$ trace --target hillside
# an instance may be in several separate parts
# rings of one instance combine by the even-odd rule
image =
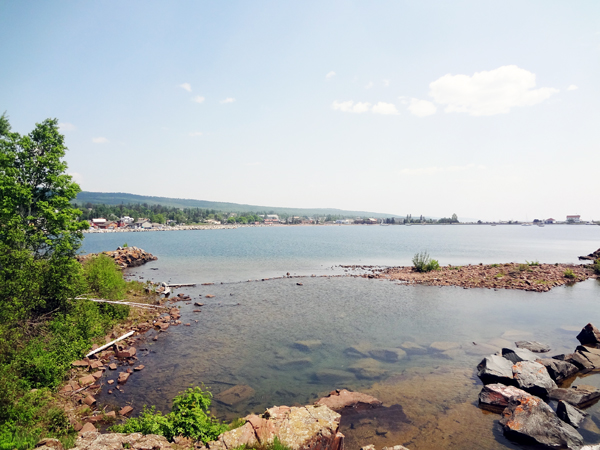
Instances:
[[[132,204],[145,203],[149,205],[155,204],[159,204],[164,206],[182,208],[193,208],[212,209],[224,212],[264,212],[285,213],[290,215],[309,216],[317,215],[322,216],[330,214],[335,215],[353,217],[364,217],[366,216],[375,218],[396,217],[399,215],[361,211],[353,211],[330,208],[296,208],[252,205],[222,202],[217,202],[202,200],[147,196],[124,193],[111,193],[82,191],[76,198],[77,204],[86,204],[84,203],[115,205],[122,204]]]

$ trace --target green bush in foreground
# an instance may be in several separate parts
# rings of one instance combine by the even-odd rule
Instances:
[[[571,279],[575,279],[576,277],[575,273],[570,269],[566,269],[564,272],[564,277],[567,278]]]
[[[440,266],[438,261],[430,258],[427,252],[423,252],[415,254],[412,260],[414,268],[417,272],[427,272],[435,270],[440,270]]]
[[[123,277],[119,268],[113,259],[106,255],[100,254],[85,261],[83,269],[84,275],[88,285],[91,291],[104,299],[119,300],[125,298],[127,284]]]
[[[593,265],[592,264],[593,271],[594,269],[595,274],[600,275],[600,259],[596,259]]]
[[[200,387],[188,389],[174,398],[172,411],[168,414],[164,415],[153,407],[149,408],[145,406],[139,417],[129,419],[123,424],[113,426],[109,429],[114,432],[129,433],[139,432],[145,434],[156,434],[164,436],[171,441],[176,436],[189,437],[196,440],[200,440],[205,443],[214,440],[222,433],[231,429],[228,425],[222,423],[211,415],[209,409],[212,395],[209,391],[203,392]]]

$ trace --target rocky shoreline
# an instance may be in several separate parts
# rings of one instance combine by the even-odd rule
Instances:
[[[94,253],[83,255],[78,255],[77,260],[82,264],[87,260],[101,254],[111,257],[121,269],[140,266],[150,261],[154,261],[158,259],[157,257],[143,250],[136,247],[119,247],[114,251],[107,251],[94,254]]]
[[[454,286],[466,288],[511,289],[540,292],[546,292],[558,286],[582,281],[597,277],[590,265],[560,264],[528,264],[507,263],[501,264],[454,266],[445,266],[431,272],[416,272],[413,267],[389,267],[385,268],[373,266],[339,266],[350,273],[356,271],[361,273],[353,276],[375,279],[385,279],[406,284],[417,284],[433,286]]]

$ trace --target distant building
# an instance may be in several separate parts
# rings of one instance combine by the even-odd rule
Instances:
[[[102,228],[102,229],[106,228],[108,224],[106,219],[104,218],[94,218],[96,219],[92,219],[92,226],[98,228]]]
[[[578,223],[580,222],[580,215],[567,215],[567,222]]]
[[[374,218],[369,218],[365,220],[365,223],[368,224],[377,224],[378,222],[378,220]]]
[[[268,224],[271,223],[279,223],[280,221],[278,215],[274,214],[267,214],[265,219],[264,222]]]
[[[547,224],[551,224],[555,223],[555,219],[551,218],[549,218],[545,220],[546,225]]]
[[[119,221],[123,224],[126,225],[130,224],[134,222],[134,219],[128,216],[125,216],[121,218],[120,219]]]

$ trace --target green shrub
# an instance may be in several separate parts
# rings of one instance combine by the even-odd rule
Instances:
[[[88,284],[90,291],[105,299],[118,300],[125,298],[126,288],[127,284],[123,278],[122,273],[113,259],[106,255],[100,254],[89,259],[85,262],[83,270],[85,279]]]
[[[427,252],[422,252],[414,255],[412,260],[414,268],[417,272],[428,272],[434,270],[440,270],[439,262],[436,260],[432,260]]]
[[[566,269],[564,272],[564,277],[567,278],[571,279],[575,279],[576,277],[575,273],[570,269]]]
[[[176,396],[173,402],[173,409],[169,414],[164,415],[153,407],[149,408],[145,406],[139,417],[129,419],[124,424],[112,426],[110,431],[125,433],[139,432],[145,434],[157,434],[165,436],[169,440],[176,436],[182,436],[200,440],[205,443],[214,440],[222,433],[230,428],[210,415],[211,393],[202,391],[200,387],[190,388]]]
[[[593,265],[592,264],[593,271],[594,269],[595,274],[600,275],[600,259],[596,259]]]
[[[538,266],[540,265],[539,261],[535,260],[537,261],[526,261],[526,264],[529,266]]]

